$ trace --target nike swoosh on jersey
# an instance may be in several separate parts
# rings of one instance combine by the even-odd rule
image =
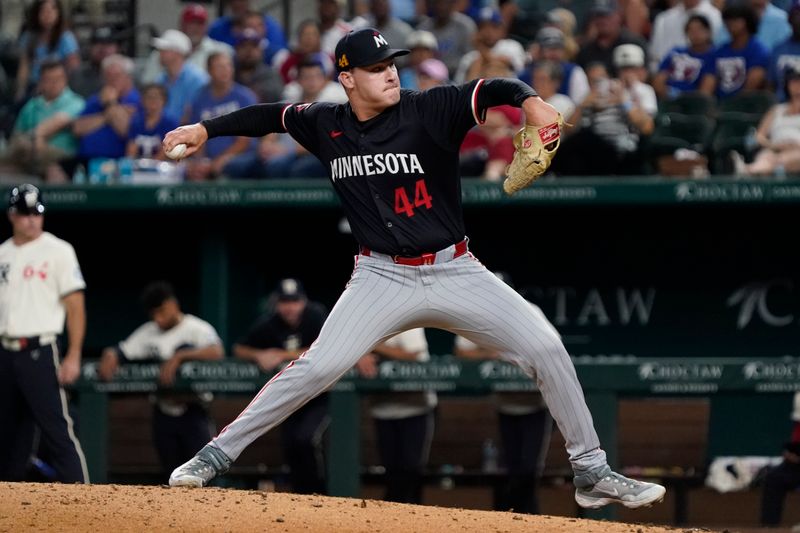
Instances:
[[[343,131],[337,130],[333,130],[335,131],[331,131],[330,134],[331,138],[336,138],[343,134]]]

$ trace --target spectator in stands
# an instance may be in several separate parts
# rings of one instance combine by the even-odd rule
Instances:
[[[406,42],[406,46],[410,51],[406,66],[401,69],[398,74],[400,82],[402,88],[413,90],[418,89],[417,82],[417,69],[420,64],[426,60],[436,58],[438,53],[438,42],[435,36],[430,32],[422,30],[416,30],[410,34]]]
[[[657,110],[657,101],[653,88],[639,81],[639,75],[645,64],[644,51],[638,46],[630,44],[618,47],[614,52],[615,60],[621,79],[612,79],[602,62],[589,65],[587,73],[590,85],[590,93],[579,107],[580,114],[579,131],[563,141],[560,157],[554,160],[554,173],[567,175],[594,175],[639,174],[643,173],[643,160],[641,150],[641,138],[652,133],[654,126],[653,118]]]
[[[353,29],[351,25],[343,20],[340,13],[342,8],[345,4],[345,0],[317,0],[321,45],[321,50],[333,56],[334,54],[336,45],[341,38],[346,34]]]
[[[596,0],[589,13],[589,33],[592,37],[583,45],[575,61],[586,71],[589,64],[600,62],[605,66],[608,73],[612,75],[617,75],[613,60],[613,51],[622,44],[635,44],[646,50],[646,41],[621,26],[621,19],[614,0]]]
[[[347,99],[344,89],[339,83],[331,80],[325,69],[323,54],[309,54],[298,66],[297,79],[285,86],[283,93],[282,100],[289,102],[322,102],[345,103]]]
[[[235,46],[235,34],[244,29],[244,20],[248,14],[252,12],[250,5],[250,0],[226,0],[225,3],[228,14],[218,18],[212,23],[208,31],[208,36],[212,39],[226,43],[231,46]],[[275,18],[268,14],[263,14],[263,23],[269,40],[264,51],[264,56],[266,64],[272,64],[273,58],[278,52],[287,47],[286,38],[282,26]]]
[[[235,82],[232,57],[225,53],[213,53],[208,60],[209,83],[200,89],[191,106],[190,121],[194,123],[242,108],[257,103],[256,95],[249,89]],[[220,176],[225,172],[225,166],[235,158],[253,149],[253,142],[248,137],[220,137],[207,142],[202,153],[187,160],[187,179],[194,181],[202,181]]]
[[[709,65],[708,71],[703,75],[700,90],[708,94],[715,94],[718,99],[729,98],[741,92],[755,91],[764,89],[766,84],[766,74],[769,61],[769,53],[764,45],[754,38],[758,23],[755,11],[747,5],[732,5],[723,9],[723,20],[732,40],[715,50],[713,61]]]
[[[423,476],[433,437],[435,420],[434,413],[438,401],[435,391],[417,392],[394,392],[370,395],[370,413],[374,422],[380,460],[385,469],[386,485],[384,500],[402,503],[422,504]],[[425,362],[431,360],[424,328],[414,328],[396,335],[377,346],[355,365],[363,377],[372,378],[377,376],[380,362],[388,360]]]
[[[674,48],[687,46],[686,24],[691,15],[703,15],[709,23],[713,40],[717,45],[725,41],[722,19],[720,12],[709,0],[681,0],[673,7],[662,12],[655,17],[650,40],[650,68],[652,72],[656,72],[664,59]]]
[[[549,27],[557,29],[561,32],[561,38],[563,42],[563,61],[573,61],[577,55],[579,50],[579,46],[575,37],[575,32],[577,24],[576,18],[573,12],[565,8],[553,8],[548,13],[548,18],[551,22],[542,28]]]
[[[534,64],[532,75],[532,86],[543,100],[553,106],[559,111],[566,122],[572,123],[576,109],[576,105],[570,97],[557,91],[562,86],[563,70],[560,63],[553,61],[544,60]],[[562,134],[565,136],[572,132],[567,128]]]
[[[412,33],[413,29],[410,25],[399,18],[395,17],[392,10],[392,2],[389,0],[369,0],[369,12],[362,17],[358,24],[354,24],[354,28],[369,27],[377,29],[389,43],[405,43],[409,35]]]
[[[619,9],[623,26],[629,30],[633,34],[643,37],[649,36],[651,28],[651,21],[648,3],[644,0],[620,0],[619,5]]]
[[[536,39],[530,48],[534,65],[540,61],[551,61],[556,62],[560,65],[562,72],[562,80],[557,92],[566,95],[575,103],[581,103],[589,92],[589,86],[585,71],[578,65],[567,60],[566,46],[563,33],[558,28],[550,27],[544,27],[537,34]],[[518,77],[531,85],[531,69],[527,69]]]
[[[800,71],[788,70],[784,76],[785,91],[788,96],[787,102],[774,105],[761,120],[756,133],[756,140],[760,149],[751,164],[745,164],[741,155],[733,152],[734,169],[737,175],[746,176],[762,176],[771,175],[778,171],[795,174],[800,172]]]
[[[86,168],[89,160],[95,158],[119,158],[125,155],[130,123],[133,115],[141,109],[140,95],[133,82],[134,62],[130,58],[117,54],[104,59],[102,65],[104,84],[100,91],[89,98],[81,114],[73,123],[73,132],[79,139],[78,160]]]
[[[167,473],[190,457],[197,446],[211,438],[213,423],[208,414],[210,394],[182,393],[171,391],[181,364],[187,361],[215,361],[225,357],[222,342],[213,326],[200,318],[183,312],[172,287],[165,282],[155,282],[145,288],[141,297],[144,309],[150,319],[117,345],[103,350],[98,369],[99,378],[107,382],[113,378],[120,364],[133,361],[154,360],[162,363],[159,379],[160,391],[155,397],[152,422],[154,443],[163,471]]]
[[[711,31],[711,26],[706,16],[695,14],[689,17],[685,27],[688,45],[676,47],[665,56],[652,83],[658,97],[662,99],[672,99],[684,92],[699,91],[703,73],[708,70],[714,56],[714,50]]]
[[[526,54],[522,46],[516,41],[506,38],[505,28],[499,11],[489,7],[479,10],[477,30],[473,40],[473,45],[475,49],[465,54],[458,63],[458,67],[454,75],[453,79],[456,84],[460,84],[475,78],[471,73],[482,70],[481,64],[495,60],[500,56],[506,57],[511,64],[513,75],[515,75],[523,70],[526,60]]]
[[[333,55],[323,51],[321,45],[320,30],[317,21],[308,19],[301,22],[298,26],[295,41],[290,50],[282,50],[275,58],[272,65],[279,70],[284,83],[289,83],[296,79],[297,67],[308,55],[322,52],[325,60],[325,72],[332,76],[334,71]]]
[[[438,59],[432,58],[424,61],[417,67],[417,79],[416,84],[419,90],[423,91],[435,87],[448,84],[449,82],[447,67]]]
[[[770,52],[778,45],[787,40],[792,35],[792,30],[788,20],[787,11],[775,6],[768,0],[748,0],[745,5],[747,5],[754,9],[757,23],[757,30],[754,35],[766,48]],[[723,43],[730,40],[730,36],[727,31],[723,27],[722,37],[719,41]],[[730,1],[728,5],[734,5]]]
[[[494,491],[494,510],[534,514],[539,514],[537,488],[544,466],[552,431],[552,419],[540,394],[534,392],[524,393],[498,393],[493,396],[496,407],[503,456],[506,469],[500,486]],[[480,346],[461,336],[456,336],[453,353],[457,356],[472,360],[500,361],[509,359],[495,350]],[[535,310],[551,328],[554,334],[559,335],[537,306],[531,303]],[[495,272],[497,276],[510,284],[507,273]]]
[[[189,37],[191,45],[191,50],[186,60],[190,64],[194,65],[198,70],[206,72],[208,55],[215,52],[226,52],[233,56],[233,48],[229,44],[212,39],[207,35],[208,27],[208,13],[205,7],[199,4],[186,4],[181,13],[179,30]],[[140,79],[145,84],[158,82],[159,79],[163,79],[164,69],[161,64],[159,51],[155,50],[149,55]]]
[[[178,127],[178,122],[172,117],[164,113],[167,100],[167,92],[164,86],[157,84],[149,84],[142,89],[142,111],[135,114],[131,123],[126,151],[126,156],[130,158],[143,158],[164,160],[166,156],[161,146],[161,141],[167,132]]]
[[[84,98],[87,98],[99,91],[103,83],[101,63],[106,57],[119,53],[119,44],[113,29],[108,26],[101,26],[93,29],[91,34],[87,60],[82,62],[79,67],[69,73],[69,85],[72,90]]]
[[[775,527],[780,525],[783,511],[784,501],[787,493],[800,487],[800,392],[796,392],[794,396],[794,405],[791,417],[793,421],[793,429],[789,442],[784,445],[783,460],[779,465],[769,471],[766,476],[762,495],[761,520],[761,525]],[[792,528],[793,532],[800,531],[800,523]]]
[[[771,55],[770,66],[768,75],[770,87],[775,90],[779,101],[786,101],[786,95],[783,90],[784,86],[783,74],[788,69],[792,69],[800,71],[800,0],[795,0],[792,5],[789,11],[789,22],[792,28],[792,34],[789,39],[775,47]]]
[[[159,37],[153,39],[152,44],[159,53],[160,62],[165,71],[157,77],[156,82],[166,87],[168,92],[168,100],[165,113],[183,124],[187,118],[188,109],[196,98],[199,91],[207,82],[209,77],[205,71],[186,61],[192,49],[191,41],[187,35],[178,30],[168,29]]]
[[[284,88],[284,84],[279,73],[274,69],[263,62],[263,41],[256,31],[248,28],[237,35],[235,50],[235,81],[254,92],[259,102],[275,102],[280,100]]]
[[[457,70],[461,58],[473,49],[473,37],[477,30],[475,22],[469,17],[457,11],[455,5],[455,0],[428,0],[428,5],[432,6],[432,16],[423,17],[418,25],[417,29],[431,32],[437,38],[439,57],[446,65],[452,77]]]
[[[500,181],[505,175],[505,168],[512,161],[514,152],[513,135],[522,125],[522,114],[520,109],[509,106],[497,106],[488,109],[483,123],[476,126],[468,131],[461,145],[459,154],[461,174],[465,176],[478,176],[488,181]]]
[[[233,350],[236,357],[257,364],[262,371],[272,372],[301,356],[318,336],[328,312],[322,304],[309,300],[300,281],[289,278],[280,281],[270,298],[275,307],[256,322],[244,338],[234,344]],[[325,435],[330,421],[328,411],[328,394],[324,393],[309,401],[281,423],[281,442],[285,458],[290,470],[290,484],[293,492],[307,494],[326,494]]]
[[[60,0],[35,0],[29,9],[26,22],[18,43],[20,54],[16,78],[15,100],[19,102],[26,100],[30,96],[39,79],[40,65],[46,59],[63,61],[68,72],[78,67],[80,63],[78,43],[73,33],[67,29],[66,15]]]
[[[324,178],[328,175],[321,162],[290,136],[267,135],[259,141],[258,150],[236,158],[226,169],[226,173],[232,177],[239,178]],[[320,101],[342,103],[348,100],[340,84],[332,81],[326,76],[318,54],[311,54],[298,67],[297,81],[287,84],[284,94],[284,100],[290,102],[311,102]]]
[[[38,84],[38,96],[32,98],[22,107],[15,124],[8,151],[5,155],[2,170],[7,171],[14,169],[32,173],[50,182],[65,182],[72,173],[70,162],[77,154],[78,142],[71,130],[72,121],[80,114],[84,107],[84,99],[70,90],[67,84],[67,75],[63,63],[53,60],[46,60],[40,64],[40,76]]]

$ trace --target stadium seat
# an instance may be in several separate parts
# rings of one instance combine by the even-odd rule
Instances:
[[[777,101],[774,93],[769,91],[755,91],[751,92],[741,93],[726,99],[721,100],[717,106],[720,113],[732,111],[757,114],[762,115]]]
[[[713,119],[707,116],[689,115],[681,113],[661,113],[656,118],[655,129],[648,142],[648,159],[652,160],[660,155],[671,155],[677,150],[682,148],[696,151],[701,154],[705,154],[710,143],[715,123]]]
[[[714,98],[703,93],[697,92],[684,92],[674,99],[662,101],[659,105],[659,112],[664,113],[677,113],[686,115],[703,116],[713,116],[716,109],[716,102]]]
[[[737,111],[725,111],[719,113],[710,148],[712,156],[712,171],[717,174],[728,174],[734,172],[730,158],[730,151],[737,151],[749,160],[755,150],[754,138],[755,130],[761,118],[762,114]]]

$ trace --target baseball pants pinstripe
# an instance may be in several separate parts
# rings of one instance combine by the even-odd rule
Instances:
[[[535,379],[552,415],[565,438],[567,450],[576,475],[605,466],[606,461],[570,357],[558,336],[537,308],[500,280],[469,253],[453,259],[454,246],[437,253],[435,264],[419,266],[397,265],[387,256],[373,252],[370,256],[359,255],[350,281],[309,350],[266,384],[245,410],[211,442],[233,460],[258,437],[273,428],[306,402],[330,387],[366,353],[379,343],[407,329],[425,327],[445,329],[505,355],[507,360],[520,366],[525,373]]]

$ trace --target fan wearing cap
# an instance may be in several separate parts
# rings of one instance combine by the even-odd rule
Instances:
[[[223,52],[233,55],[233,48],[230,44],[213,39],[208,36],[208,23],[209,17],[208,12],[202,4],[187,4],[181,11],[178,29],[188,37],[191,43],[191,51],[186,59],[187,63],[192,64],[203,72],[207,72],[207,59],[212,53]],[[165,68],[161,64],[159,50],[155,48],[148,57],[139,79],[142,84],[157,83]]]
[[[611,75],[616,75],[616,70],[613,61],[613,49],[622,44],[636,44],[644,50],[648,47],[647,42],[641,37],[634,34],[622,26],[621,17],[615,0],[595,0],[589,11],[589,21],[587,35],[592,37],[583,44],[575,61],[585,70],[588,70],[588,65],[597,62],[603,63]]]
[[[529,48],[534,68],[537,62],[546,61],[558,63],[562,71],[561,84],[556,91],[571,98],[574,103],[578,104],[582,102],[589,92],[589,86],[585,71],[582,67],[568,60],[565,37],[564,33],[559,28],[547,26],[539,30],[534,41]],[[532,71],[529,67],[518,77],[529,84],[532,80]]]
[[[360,249],[353,274],[316,339],[306,352],[270,381],[235,421],[170,476],[170,486],[202,486],[227,469],[249,444],[318,394],[330,387],[366,353],[387,338],[413,327],[437,327],[461,334],[473,341],[498,348],[530,375],[537,375],[539,386],[565,438],[575,474],[576,500],[583,507],[598,507],[614,502],[637,508],[663,499],[665,488],[659,485],[626,479],[609,468],[566,348],[520,295],[501,281],[468,252],[459,173],[459,149],[468,131],[485,120],[488,108],[504,105],[520,108],[543,144],[560,140],[559,113],[520,80],[505,78],[477,79],[460,86],[448,85],[421,92],[401,90],[394,58],[409,51],[392,47],[378,30],[367,28],[348,33],[336,46],[337,77],[347,93],[348,103],[260,104],[171,131],[162,145],[166,151],[183,142],[190,156],[210,138],[234,135],[262,136],[286,131],[323,163]],[[308,261],[326,260],[309,255]]]
[[[327,314],[325,307],[318,302],[308,299],[302,283],[294,278],[287,278],[280,281],[270,297],[271,309],[253,324],[247,334],[232,347],[237,358],[256,363],[262,371],[271,373],[302,355],[319,335]],[[290,468],[290,484],[292,492],[326,494],[324,436],[329,422],[327,394],[321,394],[288,417],[281,425],[281,441],[285,458]]]
[[[419,89],[417,82],[418,67],[425,61],[429,59],[436,59],[438,55],[438,43],[436,37],[430,32],[422,30],[416,30],[410,34],[405,42],[405,46],[410,51],[407,57],[406,66],[400,69],[398,73],[400,83],[402,88],[414,90]],[[449,80],[449,71],[447,76]]]
[[[188,119],[189,108],[193,103],[202,87],[208,82],[209,77],[206,71],[187,61],[188,57],[192,50],[192,42],[186,34],[178,30],[168,29],[159,37],[152,39],[151,44],[158,51],[160,63],[164,69],[163,73],[155,79],[156,83],[166,86],[168,94],[168,100],[165,109],[165,113],[181,123]]]
[[[93,29],[90,38],[87,60],[69,74],[69,86],[75,92],[85,98],[100,90],[103,85],[101,64],[105,58],[119,52],[119,45],[114,28],[107,26],[100,26]]]
[[[264,41],[255,29],[247,28],[237,35],[234,51],[235,69],[235,81],[248,88],[256,94],[259,102],[274,102],[280,100],[284,87],[284,83],[278,71],[264,63],[263,58]]]
[[[603,63],[598,62],[588,65],[587,74],[591,91],[579,106],[580,120],[580,130],[564,141],[563,149],[565,153],[554,165],[556,173],[567,175],[636,175],[644,173],[643,164],[642,138],[652,133],[657,102],[653,88],[638,80],[644,71],[645,59],[644,52],[638,45],[624,44],[614,50],[614,62],[620,78],[612,78]]]
[[[63,385],[71,384],[79,377],[82,349],[86,323],[84,301],[85,284],[73,246],[43,229],[45,206],[40,189],[28,183],[11,188],[8,200],[8,218],[12,227],[12,236],[0,245],[0,406],[0,429],[4,432],[0,442],[0,481],[22,481],[33,447],[33,424],[38,425],[59,481],[66,483],[89,483],[86,462],[79,442],[74,432]],[[61,349],[65,321],[68,334],[65,353]]]

